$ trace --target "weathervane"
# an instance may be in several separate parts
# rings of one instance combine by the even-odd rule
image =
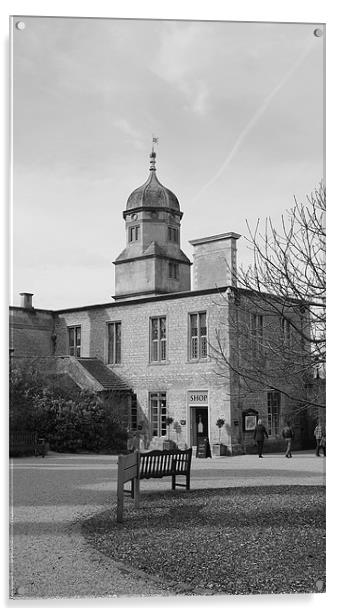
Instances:
[[[159,138],[154,136],[153,134],[152,141],[152,153],[154,153],[154,144],[158,144]]]

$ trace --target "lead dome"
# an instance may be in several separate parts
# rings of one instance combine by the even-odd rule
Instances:
[[[170,190],[161,184],[156,174],[156,168],[155,164],[156,160],[156,154],[153,150],[150,155],[150,174],[146,182],[132,192],[127,201],[126,210],[132,210],[138,208],[165,208],[180,211],[180,207],[179,202],[175,194]]]

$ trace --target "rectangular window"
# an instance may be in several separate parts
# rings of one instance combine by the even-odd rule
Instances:
[[[138,226],[132,226],[134,227],[129,227],[128,233],[129,235],[129,242],[133,242],[138,241],[139,237],[139,231],[140,227]]]
[[[150,393],[150,419],[152,434],[152,436],[165,436],[167,433],[166,417],[167,417],[166,392],[158,392],[156,393]]]
[[[137,398],[136,394],[132,394],[131,399],[131,412],[130,423],[130,427],[132,431],[137,431],[138,425],[137,403]]]
[[[108,364],[121,364],[121,322],[113,322],[108,324]]]
[[[251,313],[250,318],[250,335],[251,349],[253,357],[258,357],[262,354],[263,346],[263,315]]]
[[[69,353],[69,355],[77,357],[81,357],[81,327],[79,326],[75,326],[73,327],[69,327],[68,330]]]
[[[168,274],[169,278],[178,279],[179,273],[179,268],[178,263],[173,262],[169,262],[168,266],[169,266]]]
[[[291,341],[292,337],[291,333],[291,324],[286,318],[282,317],[280,322],[281,330],[281,334],[282,342],[285,347],[290,348],[291,346]]]
[[[158,317],[150,319],[150,362],[161,362],[166,361],[166,317]]]
[[[280,392],[274,390],[267,393],[267,401],[268,423],[268,436],[275,436],[279,434],[280,405],[281,401],[281,396]]]
[[[206,312],[201,312],[197,313],[189,314],[189,358],[192,360],[196,360],[203,359],[207,358],[207,331]]]
[[[178,243],[179,236],[179,232],[177,228],[172,227],[168,227],[168,241],[176,243]]]

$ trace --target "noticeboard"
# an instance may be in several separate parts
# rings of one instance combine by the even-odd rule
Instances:
[[[242,413],[243,432],[253,432],[257,424],[258,416],[258,411],[257,411],[253,409],[248,409]]]

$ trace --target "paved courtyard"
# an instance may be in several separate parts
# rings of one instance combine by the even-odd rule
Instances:
[[[10,595],[15,598],[82,597],[113,597],[134,594],[158,596],[171,594],[170,588],[165,587],[156,580],[123,567],[90,547],[80,532],[80,521],[110,507],[115,507],[117,468],[117,456],[55,454],[51,453],[45,458],[21,458],[10,460],[11,510],[10,514],[11,532]],[[323,485],[325,481],[325,459],[316,457],[313,452],[296,452],[291,459],[287,459],[281,454],[269,454],[262,459],[255,456],[224,457],[209,459],[192,459],[191,489],[264,485]],[[170,488],[170,478],[159,480],[141,481],[141,492]]]

